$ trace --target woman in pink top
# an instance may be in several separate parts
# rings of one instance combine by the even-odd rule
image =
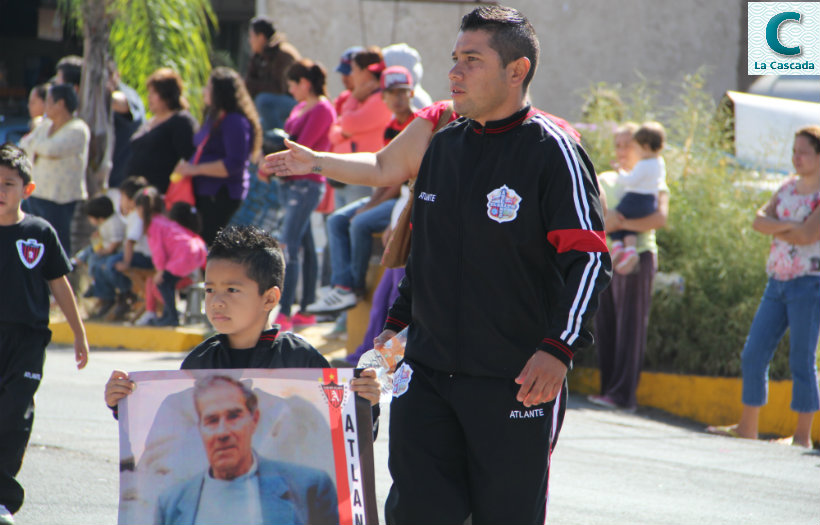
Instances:
[[[304,314],[304,307],[315,301],[318,272],[318,261],[310,223],[311,214],[318,204],[324,191],[324,177],[315,172],[283,179],[281,183],[281,198],[284,208],[284,217],[279,239],[286,256],[287,263],[279,313],[276,320],[282,331],[290,330],[294,324],[307,325],[315,323],[315,318]],[[321,151],[329,151],[331,147],[328,132],[336,117],[334,108],[326,93],[326,72],[322,66],[308,59],[302,59],[291,66],[287,73],[288,90],[297,102],[284,126],[291,139],[302,144],[312,144],[311,148]],[[300,312],[290,317],[300,271],[299,258],[300,247],[303,253],[303,280]]]
[[[385,67],[380,50],[375,46],[355,54],[351,63],[351,78],[353,86],[351,94],[342,106],[342,110],[330,131],[330,139],[333,144],[333,153],[361,152],[376,152],[384,146],[384,131],[392,117],[392,113],[383,101],[380,91],[380,76]]]
[[[197,269],[205,265],[207,254],[207,248],[203,239],[192,230],[198,229],[199,219],[194,208],[183,202],[176,202],[169,213],[174,220],[164,215],[164,200],[156,188],[146,187],[135,199],[136,206],[142,218],[156,274],[146,285],[146,313],[137,323],[158,326],[179,326],[175,300],[177,284]],[[162,316],[157,318],[149,313],[155,310],[155,298],[154,294],[157,289],[164,304]]]

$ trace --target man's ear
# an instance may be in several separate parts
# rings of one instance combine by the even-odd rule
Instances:
[[[507,64],[507,69],[510,81],[515,85],[522,85],[531,68],[531,61],[526,57],[521,57]]]
[[[272,311],[279,303],[281,296],[281,290],[278,286],[274,286],[267,290],[264,294],[264,308],[268,311]]]
[[[24,186],[24,198],[29,198],[36,188],[36,184],[34,182],[30,182]]]

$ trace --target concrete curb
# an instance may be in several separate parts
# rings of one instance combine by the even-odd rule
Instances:
[[[741,378],[729,378],[671,374],[655,372],[642,372],[637,395],[638,404],[655,408],[709,425],[724,425],[737,423],[742,409],[741,399],[742,383]],[[792,435],[798,416],[790,408],[792,381],[769,381],[769,402],[761,410],[759,428],[760,434]],[[585,394],[599,394],[600,374],[597,369],[580,367],[572,370],[568,377],[571,392]],[[812,437],[815,442],[820,442],[820,412],[813,419]]]
[[[98,323],[85,321],[84,323],[90,347],[123,348],[133,350],[140,350],[170,352],[181,352],[188,351],[204,340],[210,332],[203,326],[181,327],[142,327],[120,324]],[[73,344],[74,338],[73,334],[67,322],[54,322],[49,327],[52,332],[52,342],[63,344]]]

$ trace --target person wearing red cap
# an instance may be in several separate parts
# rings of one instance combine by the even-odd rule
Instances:
[[[359,199],[343,206],[328,218],[327,227],[331,261],[331,291],[305,309],[309,314],[323,314],[341,312],[357,305],[357,293],[364,293],[365,277],[371,252],[372,234],[383,231],[389,223],[391,210],[400,189],[400,185],[374,189],[372,196]],[[355,54],[351,62],[352,90],[329,134],[330,141],[334,144],[333,151],[338,153],[351,152],[377,152],[384,144],[384,131],[393,116],[382,97],[380,79],[385,67],[379,47],[371,47]]]

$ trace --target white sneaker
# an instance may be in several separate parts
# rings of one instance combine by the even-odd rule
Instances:
[[[155,312],[149,311],[145,311],[134,323],[135,326],[146,326],[150,325],[153,320],[157,319]]]
[[[0,505],[0,525],[13,525],[14,523],[13,515],[11,513],[4,505]]]
[[[349,309],[355,306],[358,301],[354,292],[335,287],[326,295],[307,307],[306,312],[312,314],[321,314],[338,312]]]

